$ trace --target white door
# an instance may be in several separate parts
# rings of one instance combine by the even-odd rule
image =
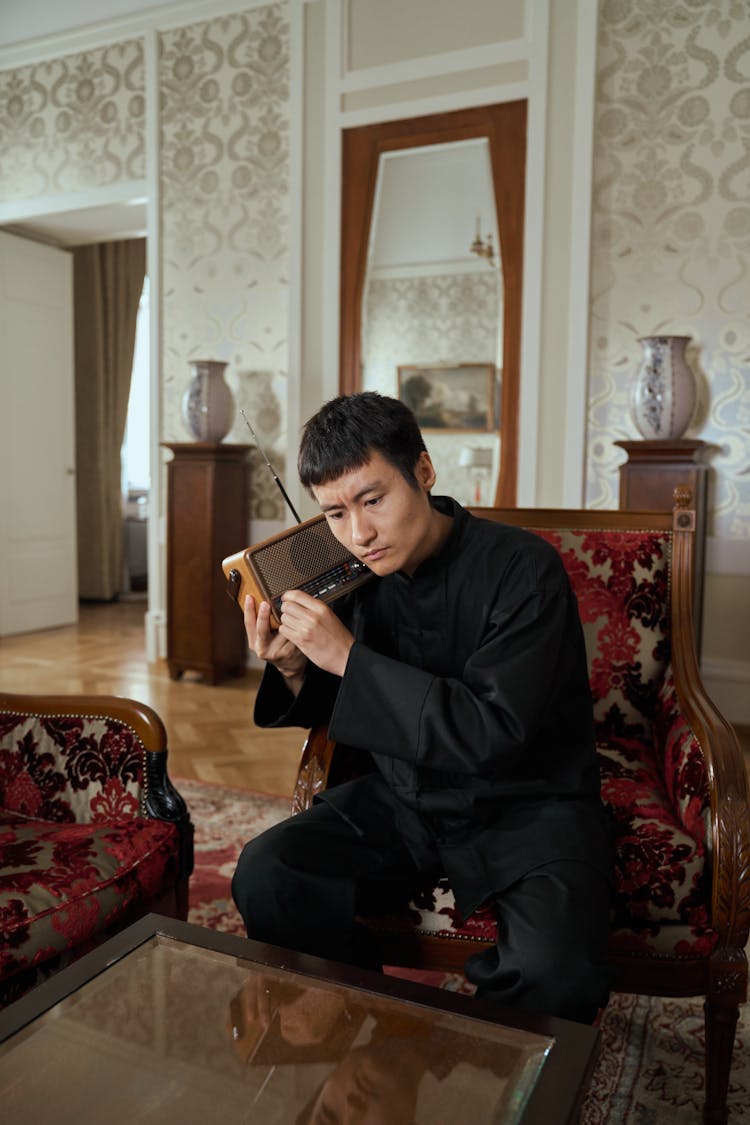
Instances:
[[[75,451],[72,254],[0,231],[0,636],[37,630],[75,622],[78,616]]]

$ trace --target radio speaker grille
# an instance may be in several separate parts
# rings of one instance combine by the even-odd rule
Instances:
[[[272,597],[276,597],[288,589],[297,587],[309,580],[310,576],[322,574],[351,558],[349,551],[333,537],[327,523],[324,519],[312,526],[292,529],[288,537],[281,538],[250,552],[253,565]]]

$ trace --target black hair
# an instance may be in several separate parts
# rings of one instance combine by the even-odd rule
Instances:
[[[301,483],[307,488],[335,480],[342,475],[363,466],[376,451],[399,471],[410,486],[418,488],[415,470],[420,455],[426,448],[415,414],[401,401],[375,392],[366,391],[348,395],[342,395],[326,403],[305,425],[299,449],[298,470]]]

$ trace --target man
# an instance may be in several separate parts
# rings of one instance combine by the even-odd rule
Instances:
[[[249,936],[301,951],[369,967],[380,966],[373,938],[356,916],[399,906],[445,873],[464,917],[488,900],[497,908],[498,946],[469,957],[464,970],[481,994],[521,1008],[589,1021],[607,998],[606,946],[611,858],[610,834],[600,797],[585,654],[577,605],[558,552],[530,532],[474,518],[452,499],[431,496],[436,474],[412,411],[396,400],[367,392],[335,399],[324,406],[305,426],[299,453],[299,476],[323,510],[334,535],[379,576],[329,607],[299,590],[283,594],[279,632],[270,631],[268,604],[245,599],[245,625],[250,646],[268,664],[256,699],[255,720],[261,726],[329,724],[330,738],[367,753],[373,771],[323,792],[313,807],[246,844],[234,876],[233,892]]]

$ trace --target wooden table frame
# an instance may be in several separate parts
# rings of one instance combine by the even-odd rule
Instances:
[[[0,1042],[4,1042],[141,945],[158,936],[275,969],[281,969],[374,994],[542,1035],[554,1041],[524,1110],[520,1125],[573,1125],[578,1121],[581,1104],[599,1051],[599,1031],[592,1027],[552,1017],[534,1016],[414,982],[312,957],[150,913],[0,1012]]]

